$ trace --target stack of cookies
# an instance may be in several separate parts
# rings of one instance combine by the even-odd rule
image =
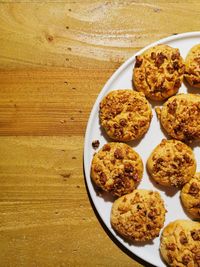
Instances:
[[[140,242],[152,240],[159,235],[164,225],[166,211],[164,202],[159,192],[145,189],[137,189],[143,175],[144,164],[139,154],[125,142],[141,139],[149,129],[152,117],[152,110],[148,100],[165,101],[162,108],[156,108],[157,114],[164,131],[171,139],[165,139],[153,150],[146,163],[150,177],[156,183],[164,187],[175,187],[181,190],[180,198],[186,212],[190,216],[191,220],[177,220],[167,225],[162,232],[160,246],[160,251],[163,258],[170,266],[200,266],[200,223],[192,221],[200,219],[200,174],[196,173],[196,160],[193,151],[189,146],[191,142],[200,140],[200,96],[195,94],[176,94],[181,86],[184,76],[191,86],[200,88],[200,45],[193,47],[187,55],[185,63],[178,49],[166,45],[158,45],[147,50],[137,57],[133,71],[133,81],[134,89],[117,89],[110,92],[103,98],[100,104],[99,118],[102,130],[113,141],[106,144],[93,156],[91,167],[91,178],[95,185],[116,198],[112,206],[111,215],[111,224],[114,230],[123,237],[134,242]]]

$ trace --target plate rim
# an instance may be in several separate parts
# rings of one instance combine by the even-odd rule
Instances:
[[[141,253],[130,251],[128,244],[124,243],[121,242],[121,238],[117,235],[111,227],[112,226],[108,225],[102,216],[100,211],[97,207],[95,203],[95,196],[91,193],[91,189],[90,189],[92,186],[90,174],[90,165],[87,158],[87,148],[89,148],[89,144],[91,147],[91,143],[89,143],[89,138],[90,130],[94,116],[96,115],[95,112],[96,105],[100,102],[105,93],[109,88],[112,83],[122,71],[128,67],[128,65],[134,63],[135,59],[136,56],[139,55],[149,48],[159,44],[162,44],[177,40],[184,38],[200,37],[200,31],[194,31],[192,32],[187,32],[175,34],[165,37],[154,42],[144,47],[135,53],[118,67],[106,82],[100,91],[91,109],[85,132],[84,141],[83,161],[84,173],[85,182],[87,187],[87,193],[89,194],[90,200],[92,200],[93,207],[96,211],[101,219],[101,220],[108,230],[117,241],[119,241],[121,245],[125,247],[130,253],[135,255],[145,262],[146,262],[154,266],[155,266],[152,261],[149,257],[144,259]],[[88,174],[89,171],[89,176]]]

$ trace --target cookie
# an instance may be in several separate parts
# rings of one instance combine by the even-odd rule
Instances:
[[[194,87],[200,88],[200,44],[198,44],[191,48],[186,58],[185,63],[185,75],[184,75],[189,84]]]
[[[159,118],[163,127],[170,136],[176,139],[184,141],[200,140],[200,95],[188,94],[179,94],[168,99],[164,104],[160,112],[158,107],[156,110]]]
[[[144,93],[147,98],[160,101],[166,99],[175,94],[176,94],[181,85],[183,80],[184,68],[185,68],[183,60],[180,54],[179,49],[171,47],[167,45],[158,45],[148,49],[142,54],[136,57],[136,61],[133,72],[133,83],[136,90]]]
[[[112,207],[111,214],[111,224],[115,231],[121,235],[129,240],[136,241],[146,241],[151,240],[158,236],[163,225],[165,220],[165,215],[166,211],[164,205],[164,203],[159,193],[155,191],[146,190],[142,189],[136,189],[131,193],[121,197],[114,202]]]
[[[197,173],[189,182],[185,184],[181,191],[180,198],[181,196],[182,203],[185,209],[188,213],[193,219],[200,219],[200,173]]]
[[[188,146],[180,141],[176,140],[167,140],[163,139],[161,143],[154,149],[147,161],[147,168],[151,177],[155,180],[158,184],[166,186],[173,186],[178,187],[182,186],[187,182],[194,176],[196,169],[196,161],[192,149]]]
[[[178,267],[200,267],[200,223],[187,220],[176,220],[167,225],[162,232],[160,246],[160,251],[162,256],[169,266]]]
[[[121,196],[128,193],[132,192],[137,186],[142,178],[143,172],[143,165],[141,157],[128,145],[123,143],[113,142],[106,144],[94,155],[91,166],[91,177],[95,184],[99,187],[105,191],[110,193],[115,196]]]
[[[142,93],[139,93],[132,90],[125,89],[123,90],[116,90],[112,91],[101,101],[100,106],[100,124],[105,130],[108,136],[112,139],[119,141],[129,141],[137,139],[143,136],[147,131],[149,127],[152,116],[152,112],[150,106],[148,102]]]

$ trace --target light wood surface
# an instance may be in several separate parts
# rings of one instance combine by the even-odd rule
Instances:
[[[103,85],[116,69],[139,49],[152,42],[175,33],[198,31],[200,27],[200,1],[194,1],[79,1],[5,1],[0,1],[0,267],[64,266],[148,266],[135,257],[131,256],[116,243],[106,231],[93,210],[85,186],[83,170],[83,148],[85,128],[91,108]]]

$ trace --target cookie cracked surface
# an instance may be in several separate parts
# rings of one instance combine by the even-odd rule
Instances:
[[[200,44],[198,44],[191,48],[186,58],[185,63],[185,75],[184,75],[189,84],[194,87],[200,88]]]
[[[131,193],[121,197],[114,202],[112,207],[111,214],[111,224],[114,229],[121,235],[126,238],[133,241],[146,241],[151,240],[158,236],[161,229],[164,223],[166,210],[165,211],[164,203],[159,193],[155,191],[146,190],[142,189],[136,189]]]
[[[192,149],[188,146],[182,142],[177,140],[167,140],[163,139],[161,143],[153,150],[147,162],[147,167],[151,177],[159,184],[166,186],[181,187],[193,177],[195,173],[196,169],[196,161]]]
[[[152,114],[151,108],[143,93],[136,92],[132,90],[125,89],[111,91],[104,97],[100,104],[100,124],[105,130],[108,136],[112,139],[119,141],[129,141],[137,139],[143,136],[147,131],[150,125]]]
[[[176,221],[169,223],[164,229],[161,236],[160,249],[161,254],[164,259],[168,264],[169,266],[176,267],[200,267],[200,223],[188,220],[176,220]]]
[[[194,177],[187,183],[184,186],[181,191],[181,195],[180,195],[183,205],[190,216],[194,219],[200,219],[200,173],[196,173]]]
[[[94,155],[91,166],[91,177],[95,184],[106,192],[110,192],[112,195],[119,196],[132,192],[137,186],[142,178],[143,172],[143,165],[142,160],[138,153],[134,151],[131,147],[126,144],[122,143],[116,143],[113,142],[106,144]]]
[[[167,45],[157,45],[147,50],[142,54],[136,57],[136,62],[134,67],[133,76],[133,82],[137,91],[143,92],[147,98],[160,101],[166,99],[175,94],[176,94],[182,83],[185,66],[182,58],[180,54],[179,49],[171,47]]]
[[[200,95],[188,94],[179,94],[172,97],[167,100],[164,104],[161,110],[160,115],[160,120],[163,127],[170,136],[178,140],[187,141],[200,140]]]

